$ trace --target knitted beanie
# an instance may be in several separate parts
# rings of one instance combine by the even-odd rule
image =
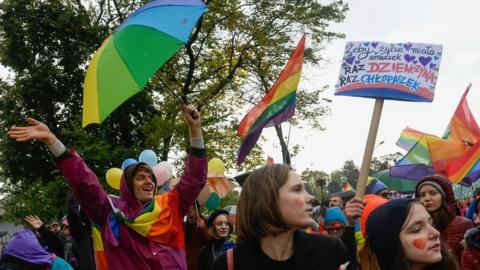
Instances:
[[[366,228],[367,237],[366,238],[372,250],[376,255],[378,264],[382,270],[387,270],[391,269],[394,260],[399,251],[397,250],[400,244],[399,234],[408,214],[407,208],[412,199],[399,199],[395,200],[392,200],[380,206],[370,213],[367,221]]]
[[[325,225],[328,226],[328,223],[333,221],[342,223],[344,226],[347,223],[346,218],[341,208],[337,207],[331,207],[326,210],[326,212],[324,220]]]

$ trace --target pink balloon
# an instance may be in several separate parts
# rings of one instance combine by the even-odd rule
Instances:
[[[172,176],[172,168],[170,164],[167,162],[163,161],[155,165],[152,169],[157,181],[157,186],[160,186],[166,183]]]

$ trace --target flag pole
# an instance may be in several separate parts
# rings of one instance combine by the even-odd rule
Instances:
[[[382,111],[383,107],[384,99],[382,98],[375,98],[375,104],[374,109],[372,115],[367,141],[364,153],[363,159],[356,190],[355,196],[362,198],[364,196],[371,162],[377,134]]]

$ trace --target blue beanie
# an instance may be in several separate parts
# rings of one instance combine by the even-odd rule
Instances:
[[[388,190],[388,188],[384,183],[379,180],[375,178],[367,185],[366,189],[365,194],[377,194],[383,190]]]
[[[345,225],[347,224],[346,218],[341,208],[337,207],[331,207],[326,210],[326,212],[324,220],[325,225],[326,225],[330,222],[337,221],[335,222],[339,222]]]

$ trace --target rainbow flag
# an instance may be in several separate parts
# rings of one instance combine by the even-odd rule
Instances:
[[[409,151],[422,137],[423,136],[435,136],[430,134],[429,134],[416,130],[412,128],[406,127],[401,133],[401,134],[399,138],[396,143],[398,146],[407,151]]]
[[[473,115],[470,110],[466,97],[471,87],[471,84],[469,84],[462,97],[459,103],[443,136],[441,136],[445,139],[461,142],[471,145],[476,143],[480,137],[480,129]]]
[[[108,269],[108,265],[104,249],[104,247],[99,226],[92,222],[90,223],[94,224],[92,226],[92,234],[94,249],[95,253],[94,253],[96,268],[96,270],[106,270]]]
[[[397,165],[401,165],[418,164],[418,163],[427,165],[431,165],[432,160],[431,159],[428,147],[428,142],[431,140],[439,139],[438,137],[431,135],[423,135],[410,149],[406,155],[399,161],[398,161]]]
[[[448,164],[464,154],[470,147],[461,142],[441,139],[437,139],[435,140],[429,140],[428,144],[431,160],[432,165],[436,173],[446,175],[446,171]]]
[[[287,120],[293,116],[295,112],[296,92],[301,76],[304,55],[305,39],[305,34],[299,42],[290,59],[275,83],[260,102],[250,110],[240,123],[237,130],[237,135],[245,137],[241,144],[237,154],[237,165],[242,164],[248,154],[255,145],[262,132],[263,128],[279,124]]]
[[[126,225],[141,235],[156,242],[176,248],[184,248],[185,245],[184,240],[182,217],[179,207],[180,204],[177,192],[173,190],[167,193],[161,195],[157,195],[143,210],[133,221],[125,221]]]
[[[458,183],[468,176],[471,178],[475,178],[478,173],[480,166],[477,164],[480,159],[480,141],[473,145],[470,149],[461,156],[451,162],[447,166],[447,176],[453,183]],[[472,179],[473,182],[478,179]]]

